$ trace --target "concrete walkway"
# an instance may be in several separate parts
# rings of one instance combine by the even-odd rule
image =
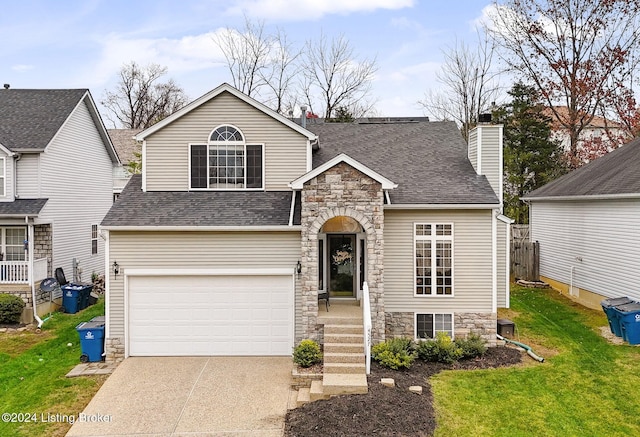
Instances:
[[[282,436],[290,391],[292,361],[290,357],[136,357],[127,359],[118,366],[73,425],[66,436],[208,436],[212,435],[237,436]]]

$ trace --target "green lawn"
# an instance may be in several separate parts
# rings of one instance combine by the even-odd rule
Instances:
[[[66,378],[65,376],[79,361],[80,353],[79,336],[75,328],[79,323],[104,313],[104,303],[102,299],[99,303],[73,315],[56,313],[42,326],[42,333],[27,332],[18,334],[0,333],[0,413],[29,414],[29,419],[37,422],[21,423],[9,423],[4,415],[0,421],[0,436],[63,436],[71,426],[67,423],[57,423],[49,420],[57,415],[78,416],[106,378],[96,376],[90,377]]]
[[[440,373],[431,379],[438,423],[435,436],[617,436],[640,435],[640,347],[626,345],[612,345],[599,335],[598,327],[607,325],[606,317],[602,311],[589,310],[572,302],[554,291],[513,287],[511,295],[512,317],[521,341],[531,345],[540,356],[547,354],[545,362],[540,364],[525,356],[525,365],[513,368],[478,371],[449,371]]]

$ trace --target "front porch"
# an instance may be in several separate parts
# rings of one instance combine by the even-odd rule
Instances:
[[[48,258],[41,258],[33,261],[33,271],[32,275],[29,275],[30,267],[30,261],[0,261],[0,284],[36,284],[40,281],[48,277]]]

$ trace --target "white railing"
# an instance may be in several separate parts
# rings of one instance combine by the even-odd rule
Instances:
[[[46,258],[41,258],[43,259],[38,259],[34,260],[33,271],[33,276],[34,282],[38,282],[48,277],[48,262]]]
[[[363,315],[364,337],[364,345],[366,361],[366,374],[370,374],[371,358],[371,341],[372,325],[370,304],[369,295],[369,291],[368,284],[364,281],[362,289]]]
[[[0,261],[0,283],[7,284],[16,284],[20,283],[24,284],[28,283],[28,261]]]
[[[29,261],[0,261],[0,284],[29,284]],[[48,271],[48,263],[46,258],[34,260],[33,271],[34,281],[38,281],[46,278]]]

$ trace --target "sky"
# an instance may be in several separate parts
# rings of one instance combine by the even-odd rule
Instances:
[[[168,73],[163,79],[171,78],[194,100],[224,82],[232,83],[223,55],[213,39],[214,35],[226,28],[242,29],[245,15],[254,22],[263,21],[267,32],[280,28],[298,45],[309,39],[317,39],[321,33],[328,37],[343,36],[348,39],[357,57],[377,60],[378,69],[373,80],[371,96],[375,102],[375,113],[381,116],[417,116],[425,114],[417,103],[428,89],[440,89],[436,74],[443,62],[443,51],[461,41],[473,44],[477,39],[476,24],[492,0],[173,0],[55,0],[30,0],[14,1],[4,0],[0,17],[0,83],[16,88],[88,88],[101,111],[100,101],[106,90],[114,90],[121,67],[132,61],[142,65],[154,63],[167,67]]]

